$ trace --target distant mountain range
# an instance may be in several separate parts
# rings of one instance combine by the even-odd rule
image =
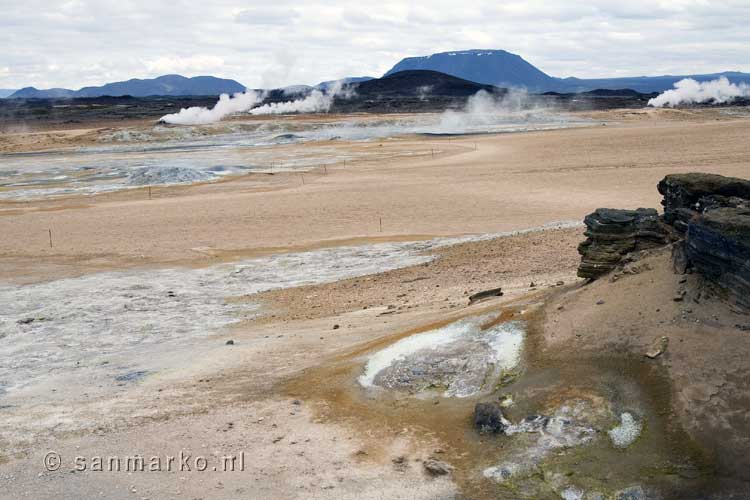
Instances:
[[[750,83],[750,73],[728,72],[709,74],[649,76],[592,79],[560,78],[548,75],[519,56],[503,50],[464,50],[440,53],[421,57],[408,57],[397,63],[384,77],[405,71],[424,70],[442,73],[479,84],[500,87],[524,87],[533,92],[577,93],[600,89],[630,89],[643,93],[662,92],[673,87],[674,83],[684,78],[693,78],[699,81],[713,80],[725,75],[733,83]],[[212,96],[245,91],[245,86],[234,80],[205,76],[189,78],[179,75],[166,75],[151,79],[136,79],[77,90],[58,88],[40,90],[33,87],[28,87],[15,91],[0,91],[0,98],[63,98],[117,96],[129,95],[135,97],[158,96]],[[316,86],[297,85],[271,91],[270,96],[273,100],[307,94],[315,89],[326,90],[338,80],[319,82]],[[370,77],[349,77],[340,80],[347,84],[362,83],[376,80]]]
[[[0,98],[4,98],[9,96],[13,94],[16,90],[14,89],[0,89]]]
[[[136,97],[157,96],[206,96],[240,92],[245,91],[245,86],[234,80],[217,78],[212,76],[201,76],[190,78],[173,74],[150,79],[133,79],[126,81],[111,83],[96,87],[84,87],[77,91],[59,88],[40,90],[33,87],[27,87],[14,92],[8,98],[50,98],[83,97],[118,96],[130,95]]]
[[[674,75],[630,77],[602,79],[588,79],[568,78],[562,79],[564,86],[561,90],[569,92],[579,92],[597,89],[631,89],[641,93],[662,92],[673,88],[675,83],[686,78],[691,78],[700,82],[715,80],[723,76],[733,83],[745,83],[750,84],[750,73],[734,72],[723,72],[719,73],[682,75]]]
[[[693,78],[699,81],[713,80],[725,75],[733,83],[743,82],[750,83],[750,74],[737,72],[691,75],[670,75],[649,77],[645,76],[633,77],[595,79],[559,78],[548,75],[526,61],[518,55],[502,50],[466,50],[440,53],[427,56],[405,58],[384,74],[387,75],[406,70],[433,70],[476,82],[504,87],[512,86],[525,87],[534,92],[581,92],[598,89],[632,89],[642,93],[659,92],[672,88],[674,83],[684,78]]]

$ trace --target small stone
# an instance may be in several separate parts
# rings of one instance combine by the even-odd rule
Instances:
[[[536,284],[532,281],[531,283],[530,281],[529,288],[535,288],[536,286]]]
[[[598,299],[600,300],[597,300],[596,305],[602,305],[606,302],[602,299]]]
[[[333,326],[333,330],[336,330],[340,328],[340,325],[338,324],[334,324]]]
[[[452,466],[444,462],[437,460],[431,458],[424,461],[423,464],[424,468],[430,475],[435,476],[449,475],[454,469]]]
[[[225,345],[234,345],[234,340],[230,340],[232,339],[226,341]]]
[[[632,486],[622,490],[615,493],[615,500],[643,500],[647,497],[642,487],[638,486]]]
[[[566,283],[564,281],[560,280],[558,281],[557,281],[556,285],[558,286],[562,286]]]
[[[646,350],[645,356],[651,359],[655,359],[666,351],[669,343],[669,337],[663,336],[654,341],[647,352]]]

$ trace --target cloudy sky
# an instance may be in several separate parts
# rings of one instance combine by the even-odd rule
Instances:
[[[223,0],[201,2],[193,0],[0,0],[0,88],[19,88],[24,86],[76,88],[136,77],[142,78],[177,72],[188,76],[207,74],[233,78],[250,87],[274,87],[362,75],[379,76],[403,57],[470,48],[497,48],[516,53],[552,76],[592,77],[695,73],[728,70],[750,71],[750,0],[603,0],[586,2],[571,0],[486,1],[456,0],[355,2],[340,0],[294,2]]]

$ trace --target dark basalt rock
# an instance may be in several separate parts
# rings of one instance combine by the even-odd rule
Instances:
[[[502,288],[500,287],[487,290],[476,293],[469,296],[469,305],[473,304],[476,302],[489,298],[494,297],[498,297],[503,296]]]
[[[750,209],[742,208],[718,208],[694,218],[688,226],[685,244],[685,251],[690,264],[701,274],[727,291],[732,301],[743,310],[750,310]]]
[[[721,176],[716,174],[697,173],[667,175],[658,185],[658,192],[663,195],[664,217],[665,222],[675,227],[680,233],[684,233],[693,217],[700,213],[720,207],[731,207],[746,206],[750,197],[750,181],[738,178]]]
[[[503,433],[510,424],[504,417],[500,406],[496,403],[488,402],[490,403],[477,403],[475,407],[474,416],[474,426],[478,429],[480,433]]]
[[[585,235],[587,239],[579,245],[578,250],[583,258],[578,270],[578,277],[594,279],[603,275],[614,269],[628,253],[664,246],[671,241],[670,232],[660,219],[656,210],[641,208],[634,210],[627,210],[600,208],[585,217],[584,222],[587,228]]]

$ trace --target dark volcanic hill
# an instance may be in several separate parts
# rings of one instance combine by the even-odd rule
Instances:
[[[408,70],[389,74],[379,79],[370,80],[356,84],[354,88],[358,96],[365,98],[373,98],[390,96],[413,97],[422,98],[429,96],[467,97],[483,90],[493,93],[506,92],[492,85],[482,84],[449,75],[441,72],[425,70]]]
[[[151,79],[133,79],[126,81],[111,83],[96,87],[85,87],[77,91],[65,89],[55,89],[41,90],[31,87],[24,88],[12,94],[9,98],[60,98],[71,97],[132,96],[136,97],[159,96],[210,96],[244,91],[246,87],[234,80],[224,79],[208,76],[201,76],[190,78],[179,75],[166,75]]]
[[[348,85],[345,89],[352,91],[350,96],[337,98],[331,111],[340,112],[366,111],[381,112],[399,112],[436,111],[463,106],[468,98],[481,90],[497,95],[504,95],[508,90],[489,85],[480,84],[435,71],[419,70],[411,70],[391,74],[379,79],[374,79]]]

